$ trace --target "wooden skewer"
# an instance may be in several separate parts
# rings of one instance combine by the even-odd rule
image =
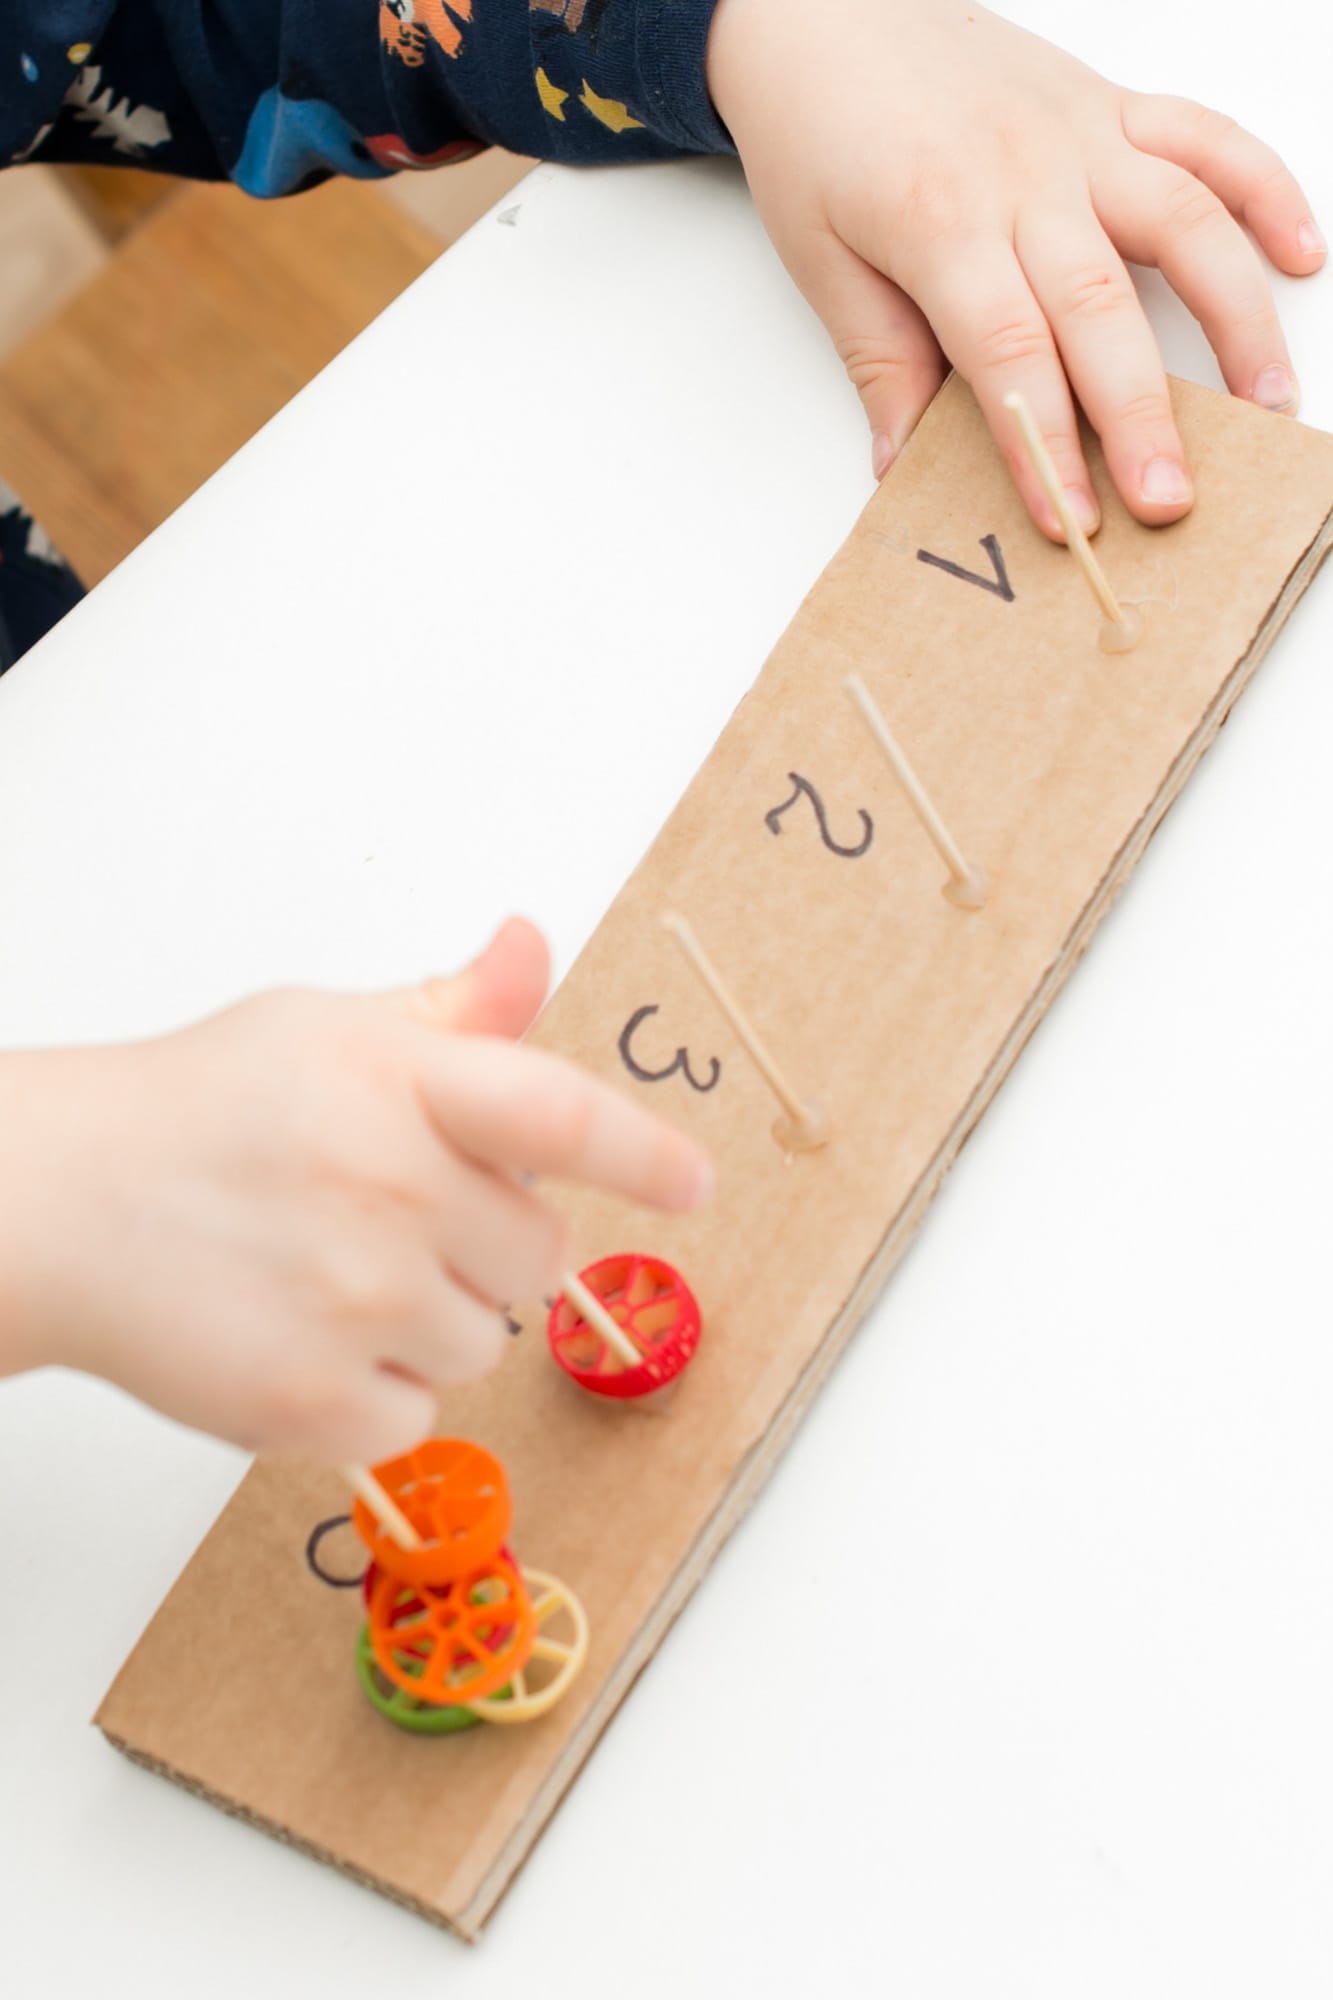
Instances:
[[[1013,390],[1004,396],[1004,405],[1015,417],[1031,462],[1046,495],[1061,524],[1067,546],[1075,558],[1105,618],[1099,641],[1106,652],[1131,651],[1142,635],[1143,621],[1137,609],[1120,605],[1082,527],[1080,527],[1025,396]]]
[[[627,1332],[615,1319],[602,1300],[571,1270],[562,1274],[561,1282],[564,1293],[577,1307],[583,1319],[595,1328],[626,1367],[638,1367],[645,1358]]]
[[[814,1150],[828,1141],[828,1120],[820,1106],[803,1101],[792,1087],[698,941],[689,923],[674,911],[663,918],[664,927],[677,939],[690,963],[719,1006],[786,1115],[774,1129],[778,1142],[788,1149]]]
[[[347,1463],[343,1468],[344,1474],[356,1493],[364,1502],[382,1529],[402,1548],[415,1551],[423,1546],[422,1539],[406,1516],[367,1466]]]
[[[949,879],[942,889],[945,897],[964,910],[980,909],[986,900],[988,885],[984,871],[969,865],[889,728],[885,718],[861,678],[853,674],[845,679],[843,686],[860,711],[922,825],[948,869]]]

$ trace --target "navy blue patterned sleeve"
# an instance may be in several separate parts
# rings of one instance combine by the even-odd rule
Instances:
[[[0,163],[34,159],[133,164],[198,178],[231,179],[256,196],[284,195],[339,173],[372,179],[404,167],[430,167],[470,155],[491,142],[540,157],[591,163],[733,150],[706,93],[705,46],[716,0],[7,0],[0,0]]]

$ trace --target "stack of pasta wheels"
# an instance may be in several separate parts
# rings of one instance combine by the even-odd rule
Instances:
[[[364,1585],[367,1617],[357,1642],[357,1674],[370,1701],[389,1721],[419,1733],[448,1733],[480,1723],[517,1724],[537,1719],[555,1706],[580,1672],[589,1646],[587,1618],[575,1594],[555,1576],[519,1566],[506,1542],[512,1511],[505,1471],[496,1457],[465,1439],[434,1439],[373,1468],[375,1478],[416,1530],[421,1546],[406,1549],[383,1529],[360,1498],[354,1503],[353,1526],[372,1554]]]

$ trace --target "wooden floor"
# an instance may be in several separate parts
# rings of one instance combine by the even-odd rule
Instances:
[[[68,200],[54,174],[40,167],[19,167],[0,172],[0,357],[72,297],[104,264],[108,250],[100,230],[80,207]]]
[[[34,327],[30,287],[19,337],[0,358],[0,479],[17,491],[86,581],[95,583],[234,452],[525,171],[529,163],[491,154],[467,166],[417,178],[408,200],[388,196],[384,187],[341,181],[286,201],[257,203],[228,187],[184,187],[133,175],[103,187],[92,181],[52,204],[50,182],[30,181],[31,196],[45,206],[39,223],[67,228],[70,243],[46,254],[79,263],[77,281],[54,286],[73,295]],[[19,261],[13,245],[39,240],[15,227],[12,195],[7,244],[4,207],[0,205],[0,263]]]

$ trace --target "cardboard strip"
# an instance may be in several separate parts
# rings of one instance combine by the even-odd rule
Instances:
[[[923,1215],[943,1176],[1333,542],[1333,439],[1184,383],[1173,389],[1200,496],[1192,515],[1167,530],[1143,530],[1117,504],[1092,441],[1088,449],[1106,517],[1097,549],[1119,596],[1144,612],[1144,641],[1119,658],[1099,650],[1096,615],[1068,557],[1029,526],[968,390],[948,383],[543,1016],[535,1039],[620,1082],[695,1131],[716,1154],[720,1191],[706,1215],[661,1222],[598,1195],[561,1194],[583,1260],[636,1248],[666,1257],[684,1272],[705,1311],[700,1351],[667,1406],[648,1410],[584,1397],[551,1363],[537,1306],[497,1377],[448,1399],[441,1428],[482,1441],[505,1461],[517,1505],[511,1540],[519,1558],[565,1577],[587,1604],[594,1637],[585,1674],[559,1709],[533,1725],[428,1740],[399,1733],[365,1703],[352,1669],[360,1597],[318,1579],[305,1558],[313,1529],[347,1511],[346,1489],[328,1469],[257,1464],[166,1600],[103,1703],[97,1722],[129,1754],[470,1939],[477,1935],[618,1706],[758,1489]],[[830,1112],[834,1137],[822,1150],[787,1159],[772,1139],[773,1102],[659,920],[672,907],[684,912],[791,1076]],[[965,851],[990,877],[985,909],[964,914],[941,896],[941,865],[841,689],[847,673],[862,675]]]

